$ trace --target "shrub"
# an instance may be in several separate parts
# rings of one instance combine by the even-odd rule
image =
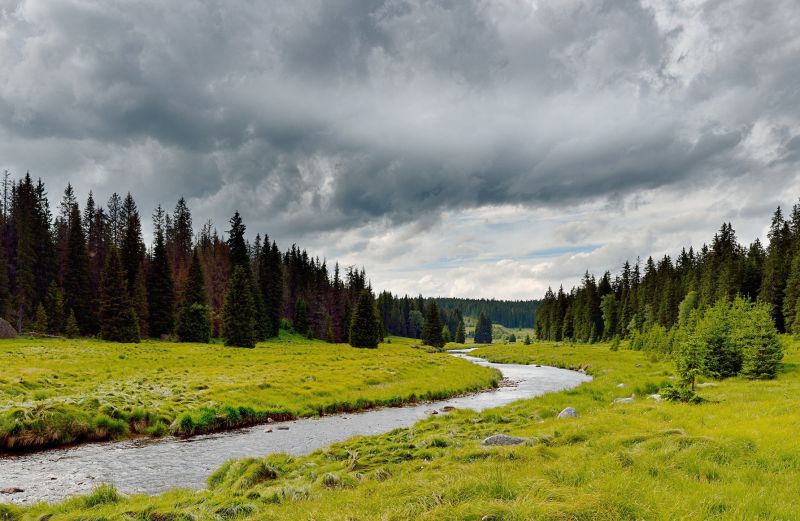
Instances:
[[[703,402],[702,398],[698,396],[692,388],[683,386],[680,387],[668,385],[661,389],[660,394],[661,398],[668,401],[675,402],[691,403],[695,404]]]

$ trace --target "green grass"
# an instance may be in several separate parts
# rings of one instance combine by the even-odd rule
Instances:
[[[226,348],[221,345],[148,342],[140,344],[115,344],[94,340],[22,339],[0,341],[0,450],[41,447],[83,441],[124,438],[135,435],[193,434],[248,425],[260,422],[349,411],[446,397],[493,386],[498,380],[497,373],[449,356],[414,349],[411,341],[397,339],[374,350],[355,349],[347,345],[334,345],[287,335],[276,341],[262,343],[255,349]]]
[[[609,352],[608,346],[508,345],[483,348],[477,353],[492,360],[547,364],[585,369],[596,378],[576,389],[548,395],[480,413],[461,411],[429,418],[408,429],[399,429],[380,436],[358,437],[299,458],[281,455],[228,462],[211,476],[207,490],[197,492],[178,490],[154,497],[138,496],[119,498],[105,490],[98,495],[117,499],[89,508],[87,498],[76,498],[57,505],[39,505],[24,509],[9,508],[11,519],[190,519],[449,520],[742,519],[797,519],[800,511],[800,450],[797,443],[797,427],[800,423],[800,351],[791,342],[778,380],[753,382],[735,378],[700,389],[706,401],[699,405],[658,402],[645,396],[670,380],[670,363],[632,351]],[[526,437],[525,445],[506,447],[482,447],[479,441],[496,432]],[[556,414],[566,406],[576,407],[578,419],[557,419]],[[636,394],[635,403],[611,405],[614,398]]]

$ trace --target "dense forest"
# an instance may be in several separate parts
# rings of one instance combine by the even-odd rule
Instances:
[[[658,326],[668,331],[679,322],[680,315],[688,316],[690,309],[708,309],[720,301],[732,301],[738,296],[749,302],[758,301],[766,305],[778,332],[800,333],[800,207],[798,203],[787,220],[779,207],[774,213],[768,233],[768,244],[765,248],[757,238],[748,247],[740,244],[730,223],[724,223],[709,244],[705,244],[698,250],[684,248],[674,261],[667,255],[657,261],[649,257],[645,262],[625,263],[620,273],[614,276],[607,272],[598,279],[586,272],[580,286],[569,291],[548,289],[537,313],[536,328],[538,338],[548,340],[596,341],[615,338],[630,338]]]
[[[147,249],[142,236],[142,217],[132,196],[113,194],[105,206],[97,203],[90,191],[82,211],[72,187],[68,185],[53,216],[44,183],[27,175],[22,180],[12,180],[7,172],[3,179],[0,226],[0,314],[19,330],[58,335],[96,335],[113,340],[135,341],[142,337],[170,337],[177,333],[178,339],[203,340],[221,334],[226,320],[230,320],[229,329],[244,327],[252,330],[251,341],[276,335],[283,319],[290,319],[296,332],[331,341],[347,341],[352,310],[362,291],[369,290],[364,269],[333,267],[332,274],[324,262],[293,245],[284,253],[266,236],[256,235],[252,242],[245,239],[246,226],[237,212],[231,219],[225,235],[220,235],[209,221],[194,234],[192,216],[184,198],[179,199],[171,215],[159,206],[152,215],[154,243]]]
[[[489,327],[488,340],[482,343],[491,343],[491,324],[496,323],[512,328],[533,327],[535,312],[539,301],[513,301],[459,298],[425,298],[421,295],[414,297],[405,296],[400,297],[385,291],[378,295],[377,302],[379,316],[385,333],[414,338],[423,338],[423,328],[431,316],[428,309],[435,308],[438,314],[438,321],[449,340],[457,341],[464,336],[465,317],[477,318],[483,316],[482,327]]]
[[[535,300],[507,300],[485,299],[455,298],[434,297],[426,300],[434,300],[441,311],[448,313],[458,310],[465,316],[472,317],[478,317],[482,311],[486,313],[492,323],[499,324],[509,328],[534,328],[534,321],[539,302]]]

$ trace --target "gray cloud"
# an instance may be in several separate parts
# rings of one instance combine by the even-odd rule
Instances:
[[[334,233],[377,233],[406,222],[423,222],[422,229],[434,229],[445,213],[508,205],[524,208],[566,208],[589,201],[607,201],[612,209],[639,191],[666,189],[679,193],[757,176],[763,183],[778,187],[794,179],[800,159],[800,61],[798,57],[800,7],[795,0],[736,0],[731,2],[531,0],[364,0],[275,2],[211,1],[90,3],[67,0],[0,1],[0,167],[43,176],[55,192],[69,179],[83,192],[133,191],[144,209],[187,195],[197,215],[222,223],[234,209],[241,209],[252,229],[299,241]],[[565,226],[574,242],[587,233],[584,224]]]

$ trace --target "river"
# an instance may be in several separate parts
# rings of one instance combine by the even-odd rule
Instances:
[[[20,488],[22,492],[0,495],[0,501],[27,504],[38,501],[60,501],[72,495],[88,493],[101,483],[111,483],[121,492],[155,494],[173,488],[202,488],[211,472],[228,459],[264,456],[272,453],[305,454],[332,443],[346,440],[357,435],[372,435],[411,425],[445,407],[483,410],[508,404],[515,401],[575,387],[592,378],[582,373],[544,366],[491,363],[467,354],[470,350],[463,350],[453,354],[477,364],[498,369],[509,384],[492,390],[435,402],[277,423],[186,438],[140,439],[127,441],[96,443],[0,457],[0,490],[11,487]]]

